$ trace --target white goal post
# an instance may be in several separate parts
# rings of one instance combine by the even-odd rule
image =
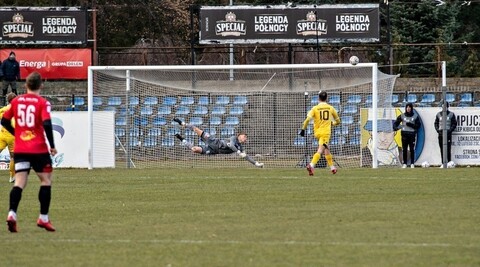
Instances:
[[[396,76],[381,73],[376,63],[360,63],[356,65],[341,63],[337,64],[259,65],[131,66],[92,66],[88,68],[88,103],[89,163],[96,151],[92,139],[95,123],[93,113],[98,110],[110,110],[115,112],[115,152],[116,167],[253,167],[249,163],[233,155],[194,155],[174,138],[174,133],[180,133],[193,143],[202,145],[202,141],[194,133],[171,122],[175,116],[208,132],[215,137],[224,139],[241,131],[246,131],[249,140],[245,146],[247,154],[267,167],[302,167],[311,157],[318,146],[309,125],[306,138],[297,137],[297,132],[306,116],[307,111],[318,102],[318,91],[327,91],[329,97],[327,101],[336,108],[343,121],[341,125],[333,128],[330,145],[334,159],[340,167],[345,167],[378,166],[378,117],[392,107],[391,98]],[[365,136],[363,126],[368,118],[369,124],[369,136]],[[364,148],[368,138],[372,153],[367,156]],[[360,114],[373,109],[379,112],[367,112],[369,118]]]

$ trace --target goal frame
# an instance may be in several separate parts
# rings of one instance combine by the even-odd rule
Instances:
[[[201,70],[232,70],[263,69],[287,69],[294,70],[306,68],[316,68],[320,69],[337,68],[371,68],[372,94],[372,109],[377,111],[378,91],[378,63],[359,63],[355,65],[348,63],[331,63],[329,64],[295,64],[243,65],[166,65],[144,66],[89,66],[88,69],[87,102],[88,126],[88,169],[93,169],[93,113],[94,71],[99,70],[106,70],[125,71],[125,89],[128,93],[131,85],[130,70],[182,70],[186,71]],[[377,112],[372,112],[372,139],[373,143],[372,168],[378,168],[377,153],[378,142],[377,127]]]

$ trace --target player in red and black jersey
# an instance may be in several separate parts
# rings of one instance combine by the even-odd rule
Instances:
[[[25,86],[28,93],[18,96],[12,100],[10,109],[4,113],[1,122],[2,126],[15,136],[14,151],[15,173],[15,183],[10,193],[10,207],[7,219],[8,230],[11,232],[17,232],[17,219],[16,212],[22,196],[22,192],[27,183],[29,172],[33,168],[40,180],[41,185],[39,190],[40,214],[36,225],[49,231],[55,231],[48,217],[49,209],[51,198],[52,163],[50,155],[54,155],[58,152],[55,148],[50,114],[51,108],[50,103],[45,99],[39,95],[43,84],[41,76],[38,72],[34,72],[27,76]],[[11,119],[14,119],[15,128],[12,127]],[[46,144],[45,135],[49,145]]]

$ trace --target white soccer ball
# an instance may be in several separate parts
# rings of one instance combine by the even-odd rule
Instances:
[[[357,65],[359,62],[359,58],[356,56],[351,56],[349,60],[349,62],[353,65]]]
[[[428,161],[424,161],[421,165],[423,168],[427,168],[431,166],[430,165]]]
[[[452,161],[451,161],[447,163],[447,168],[455,168],[456,164]]]

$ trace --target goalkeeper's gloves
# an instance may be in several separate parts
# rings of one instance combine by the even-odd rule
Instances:
[[[239,150],[237,150],[237,154],[242,158],[245,158],[246,157],[246,153]]]
[[[304,129],[300,129],[298,133],[298,135],[302,136],[303,138],[305,135],[305,130]]]
[[[256,162],[255,161],[255,166],[261,168],[263,168],[264,167],[264,163]]]

